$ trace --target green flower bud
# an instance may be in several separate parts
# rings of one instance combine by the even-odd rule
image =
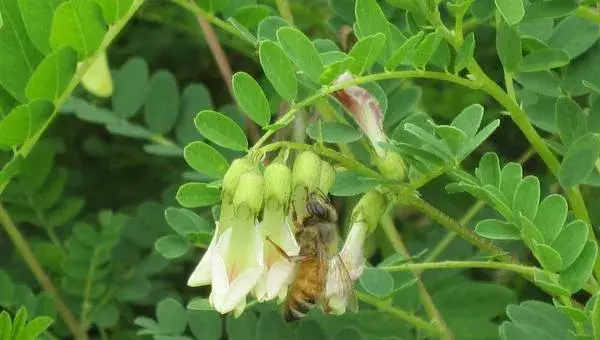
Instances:
[[[304,151],[298,155],[293,165],[292,178],[292,186],[294,189],[299,186],[303,186],[307,188],[309,192],[314,192],[319,185],[321,170],[321,160],[318,155],[311,151]]]
[[[240,158],[234,160],[225,174],[223,178],[222,185],[222,191],[224,196],[226,195],[231,197],[235,194],[241,175],[253,167],[252,163],[246,158]]]
[[[267,166],[264,172],[265,185],[264,186],[264,194],[265,202],[269,200],[273,200],[281,206],[285,208],[290,200],[291,190],[291,184],[292,172],[286,165],[280,162],[274,162]]]
[[[319,189],[324,193],[328,193],[331,188],[335,182],[336,174],[335,170],[332,165],[325,161],[321,161],[321,171],[319,185]]]
[[[367,224],[369,229],[368,234],[374,231],[378,223],[386,208],[386,199],[381,193],[375,190],[372,190],[362,196],[358,203],[353,209],[351,219],[353,224],[354,223],[361,221]]]
[[[384,156],[378,158],[377,163],[378,168],[386,178],[400,180],[404,179],[405,175],[405,166],[402,157],[398,154],[391,151],[387,151]]]
[[[264,181],[263,177],[257,169],[253,169],[243,173],[240,177],[233,200],[233,205],[237,208],[244,207],[250,210],[251,214],[256,215],[261,210],[263,199],[263,195]]]

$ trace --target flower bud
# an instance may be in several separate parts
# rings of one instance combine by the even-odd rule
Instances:
[[[298,154],[293,166],[292,177],[292,186],[294,189],[299,186],[307,187],[309,192],[314,192],[317,188],[319,186],[322,162],[318,155],[311,151],[305,151],[299,154]]]
[[[263,198],[263,194],[264,180],[261,174],[255,169],[244,172],[239,178],[239,179],[233,200],[233,204],[236,208],[243,207],[248,208],[253,215],[256,215],[261,210]]]
[[[405,173],[405,166],[402,157],[398,154],[392,151],[387,150],[384,155],[377,160],[377,167],[386,178],[400,180],[404,179]]]
[[[252,163],[246,158],[240,158],[234,160],[225,174],[223,178],[222,185],[223,194],[231,197],[235,194],[241,175],[247,171],[252,168]]]
[[[290,169],[284,164],[280,162],[274,162],[267,166],[264,172],[265,183],[264,186],[264,198],[266,203],[269,200],[273,200],[278,203],[282,207],[286,208],[290,199],[291,191],[291,182],[292,174]]]
[[[331,188],[335,182],[336,174],[335,170],[332,165],[325,161],[321,161],[321,171],[319,185],[319,189],[324,193],[328,193]]]
[[[380,218],[385,211],[386,205],[385,197],[379,191],[372,190],[361,197],[361,198],[353,210],[351,218],[353,223],[359,222],[364,222],[368,227],[368,234],[374,231]]]

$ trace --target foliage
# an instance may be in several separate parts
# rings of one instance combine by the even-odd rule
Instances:
[[[600,173],[600,17],[595,1],[489,0],[317,0],[153,1],[131,0],[0,0],[0,250],[0,339],[316,339],[594,339],[600,335],[598,224]],[[275,206],[286,214],[300,201],[295,190],[281,203],[275,198],[290,189],[288,181],[329,193],[337,211],[344,249],[351,249],[356,230],[366,228],[358,248],[366,263],[353,288],[360,301],[358,314],[325,315],[317,308],[297,323],[284,323],[279,300],[259,301],[256,285],[240,309],[219,315],[214,296],[221,283],[211,251],[227,247],[223,230],[240,228],[244,206],[263,233]],[[193,287],[192,273],[203,256],[211,261],[207,287]],[[241,159],[249,162],[253,178],[266,184],[244,184],[234,170]],[[273,164],[285,165],[287,183],[263,176]],[[305,150],[314,153],[318,160],[299,170],[295,162]],[[223,263],[243,254],[252,239],[247,235]],[[243,264],[224,274],[227,279],[243,271]],[[257,189],[238,194],[237,187]]]

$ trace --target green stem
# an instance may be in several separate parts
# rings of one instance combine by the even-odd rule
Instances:
[[[40,264],[31,248],[12,220],[2,204],[0,204],[0,223],[8,235],[15,247],[22,257],[24,261],[42,287],[53,299],[58,312],[64,322],[76,339],[88,339],[87,335],[84,329],[80,328],[75,317],[60,296],[58,291]]]
[[[600,24],[600,13],[592,8],[585,6],[579,6],[576,11],[576,14],[580,17],[595,23]]]
[[[289,4],[287,0],[275,0],[276,5],[280,14],[285,21],[287,21],[290,26],[294,26],[294,22],[292,13]]]
[[[469,268],[479,268],[498,269],[515,272],[528,277],[532,277],[536,271],[540,271],[540,269],[538,268],[509,263],[488,261],[442,261],[439,262],[408,263],[396,266],[381,267],[381,269],[391,272],[410,271],[418,271],[418,272],[429,269],[446,269]]]
[[[419,78],[428,79],[436,79],[450,82],[474,89],[478,89],[479,85],[473,81],[451,74],[439,72],[415,70],[413,71],[400,71],[380,73],[355,78],[355,79],[340,84],[325,87],[315,93],[302,101],[293,105],[291,109],[273,124],[271,129],[267,130],[263,136],[258,140],[250,150],[251,152],[256,150],[262,146],[277,130],[289,124],[293,119],[295,113],[302,108],[310,105],[318,99],[326,96],[350,86],[382,80],[397,79]]]
[[[103,54],[108,47],[120,32],[128,21],[142,4],[145,0],[134,0],[128,12],[112,26],[108,30],[98,50],[90,57],[84,61],[78,69],[66,88],[60,96],[53,102],[54,106],[54,111],[33,136],[24,142],[22,146],[16,151],[13,157],[3,168],[3,170],[16,167],[18,162],[29,154],[42,135],[52,122],[59,114],[59,110],[66,101],[70,97],[71,93],[79,83],[81,79],[99,56]],[[0,194],[4,191],[10,180],[6,180],[0,184]]]
[[[421,302],[430,318],[436,322],[445,339],[454,339],[454,336],[447,325],[436,306],[431,296],[427,290],[417,271],[413,271],[420,294]],[[410,256],[388,212],[380,218],[380,223],[387,237],[395,251],[402,254],[407,260]]]
[[[383,311],[404,321],[412,325],[417,328],[425,331],[429,334],[433,336],[439,336],[441,335],[439,331],[435,326],[416,316],[394,307],[385,301],[379,300],[365,293],[356,290],[355,294],[360,300],[377,308],[378,310]]]

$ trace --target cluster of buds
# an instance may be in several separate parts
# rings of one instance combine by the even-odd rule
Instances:
[[[209,304],[220,313],[234,312],[237,316],[245,309],[247,294],[252,294],[259,301],[277,300],[281,302],[286,296],[288,287],[294,278],[295,264],[287,259],[299,254],[300,248],[295,238],[294,218],[301,218],[305,213],[306,193],[318,192],[327,193],[335,181],[335,169],[309,150],[298,155],[291,171],[281,159],[272,162],[261,172],[260,168],[246,158],[238,159],[233,162],[223,179],[220,213],[213,238],[202,258],[189,278],[188,285],[193,287],[211,285]],[[352,215],[352,226],[340,254],[353,280],[357,280],[362,272],[364,265],[362,250],[366,236],[374,229],[385,204],[380,193],[374,191],[365,195],[356,206]],[[336,286],[327,284],[327,294],[334,303],[329,307],[338,312],[345,307],[344,301],[336,300]],[[281,253],[282,249],[288,257]]]

